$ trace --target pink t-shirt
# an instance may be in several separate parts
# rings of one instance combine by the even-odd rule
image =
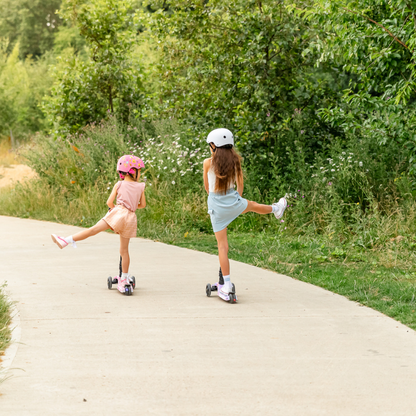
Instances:
[[[119,180],[117,190],[117,204],[125,206],[128,209],[133,212],[137,210],[141,197],[145,187],[145,183],[140,182],[120,181]]]

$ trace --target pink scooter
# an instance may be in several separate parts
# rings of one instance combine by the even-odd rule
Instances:
[[[223,294],[220,289],[221,289],[224,284],[224,281],[222,271],[220,267],[219,272],[219,279],[218,283],[210,284],[209,282],[206,286],[206,294],[209,298],[211,296],[211,292],[216,291],[218,291],[218,296],[225,301],[229,302],[230,303],[236,303],[238,299],[235,293],[235,286],[236,285],[232,284],[232,292],[229,292],[228,295]]]
[[[132,295],[135,287],[136,285],[135,277],[133,276],[129,277],[129,282],[128,284],[122,283],[121,277],[122,273],[122,259],[120,256],[119,272],[119,276],[113,277],[109,276],[107,280],[108,289],[112,289],[112,284],[117,284],[117,289],[119,292],[128,296]]]

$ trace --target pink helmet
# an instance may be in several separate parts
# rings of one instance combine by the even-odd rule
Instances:
[[[133,174],[134,173],[134,169],[132,168],[140,169],[145,167],[144,162],[139,158],[133,155],[124,155],[118,160],[117,165],[117,171],[120,172],[129,173]],[[121,179],[124,179],[125,175],[123,175],[119,173]]]

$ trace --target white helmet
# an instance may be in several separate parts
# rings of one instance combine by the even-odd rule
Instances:
[[[220,128],[212,131],[208,134],[207,139],[207,143],[213,143],[217,147],[221,147],[226,145],[230,145],[233,146],[234,144],[234,138],[232,132],[229,130],[224,128]]]

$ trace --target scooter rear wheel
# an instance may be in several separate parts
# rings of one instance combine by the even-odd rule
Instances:
[[[212,289],[211,284],[207,284],[206,287],[206,294],[209,298],[211,295],[211,293]]]
[[[107,283],[108,289],[111,290],[112,288],[113,280],[111,276],[109,278],[108,276]]]

